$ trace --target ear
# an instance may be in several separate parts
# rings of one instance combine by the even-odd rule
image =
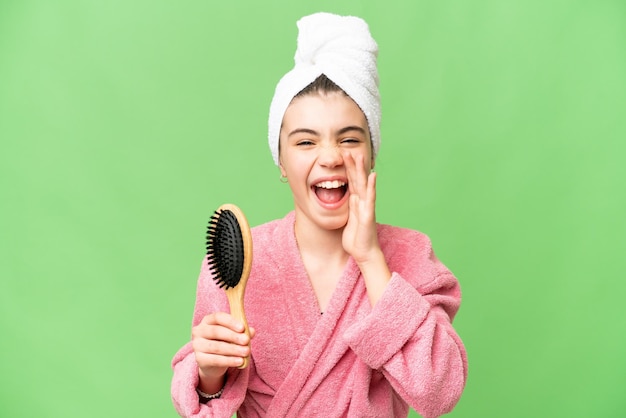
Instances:
[[[279,167],[281,175],[281,176],[286,177],[286,172],[282,164],[282,160],[281,162],[279,158]]]

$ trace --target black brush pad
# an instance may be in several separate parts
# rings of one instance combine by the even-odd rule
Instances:
[[[207,247],[208,264],[215,279],[220,288],[226,287],[227,288],[235,287],[240,281],[242,275],[244,264],[244,256],[243,239],[239,223],[234,213],[226,208],[215,212],[209,222],[207,230]]]

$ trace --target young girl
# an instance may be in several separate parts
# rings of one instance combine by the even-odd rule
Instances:
[[[253,228],[253,265],[246,289],[245,304],[252,340],[245,335],[243,324],[231,317],[224,291],[217,287],[204,261],[198,284],[191,340],[173,358],[172,398],[177,411],[184,417],[230,417],[236,412],[243,417],[393,417],[407,416],[410,406],[426,418],[450,412],[462,394],[468,370],[465,349],[451,322],[460,305],[460,289],[457,280],[435,256],[428,238],[419,232],[375,223],[376,174],[372,171],[380,142],[380,112],[376,63],[377,47],[364,20],[321,13],[300,19],[296,66],[279,81],[270,109],[269,142],[274,159],[293,194],[294,210],[281,219]],[[238,369],[247,355],[252,356],[248,368]]]

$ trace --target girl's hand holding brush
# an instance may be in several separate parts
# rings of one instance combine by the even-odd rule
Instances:
[[[228,313],[222,312],[217,312],[205,316],[199,324],[192,329],[192,344],[199,370],[200,383],[198,387],[201,391],[211,394],[219,392],[224,384],[224,377],[228,369],[239,367],[243,364],[244,359],[250,355],[250,340],[255,334],[254,329],[250,327],[250,338],[244,331],[244,326],[242,322],[236,319]]]

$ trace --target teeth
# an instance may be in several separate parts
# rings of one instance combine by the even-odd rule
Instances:
[[[337,180],[333,180],[335,181],[324,181],[317,184],[316,187],[324,188],[326,189],[330,189],[342,187],[346,184],[345,182]]]

